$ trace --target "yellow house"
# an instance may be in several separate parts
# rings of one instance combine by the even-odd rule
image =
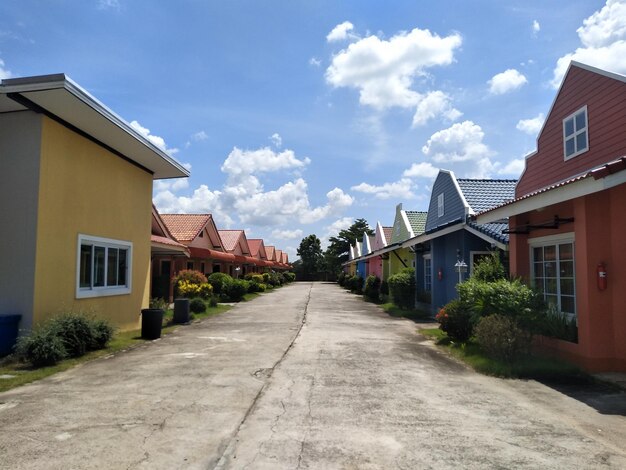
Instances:
[[[29,329],[56,314],[67,310],[90,312],[109,319],[121,329],[138,328],[141,311],[149,302],[152,195],[153,179],[182,177],[190,175],[181,165],[151,143],[115,114],[64,75],[59,74],[3,80],[0,86],[0,216],[3,226],[3,238],[0,247],[0,314],[22,314],[21,329]]]

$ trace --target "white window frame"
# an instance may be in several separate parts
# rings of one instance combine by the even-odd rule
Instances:
[[[576,157],[588,151],[589,149],[589,139],[588,116],[587,104],[562,120],[562,124],[564,161],[566,161]],[[584,112],[585,118],[585,124],[583,128],[577,130],[575,126],[576,116],[582,112]],[[577,136],[583,132],[585,132],[585,148],[580,150],[576,149]],[[568,156],[566,152],[566,142],[572,139],[574,140],[575,152]],[[570,136],[566,136],[566,121],[570,120],[572,118],[574,125],[574,132]]]
[[[444,193],[442,193],[438,195],[438,217],[442,217],[444,215],[445,211],[444,202],[445,204],[444,197]]]
[[[78,238],[76,254],[76,290],[75,294],[77,299],[122,295],[126,295],[132,293],[132,273],[133,243],[129,241],[125,241],[94,236],[79,233]],[[107,248],[114,248],[127,250],[127,261],[126,286],[102,286],[80,287],[81,251],[81,245],[86,244]],[[104,279],[107,279],[108,257],[105,255],[106,264],[105,265]],[[92,263],[92,273],[91,277],[93,285],[93,260]]]
[[[489,251],[470,251],[470,278],[473,274],[475,264],[474,259],[476,255],[489,255],[492,253]]]
[[[424,292],[432,292],[432,261],[431,254],[424,254],[423,257],[423,261],[424,283]],[[430,266],[430,276],[427,275],[427,261]]]
[[[571,243],[573,248],[573,260],[574,300],[574,313],[565,312],[572,318],[577,318],[578,310],[576,288],[576,248],[574,232],[565,233],[528,239],[529,252],[530,274],[532,286],[535,286],[535,263],[533,251],[534,248]],[[559,270],[557,268],[557,294],[557,306],[560,312],[561,306],[561,290],[560,281],[561,279]],[[560,256],[556,259],[560,264]]]

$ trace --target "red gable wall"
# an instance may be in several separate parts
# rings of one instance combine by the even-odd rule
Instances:
[[[526,168],[516,188],[516,198],[584,172],[592,168],[620,157],[626,155],[626,84],[622,81],[593,72],[572,64],[538,139],[537,153],[526,159]],[[563,119],[583,107],[587,104],[588,122],[589,151],[565,161],[563,146]]]

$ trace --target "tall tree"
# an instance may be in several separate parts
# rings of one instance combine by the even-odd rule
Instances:
[[[365,219],[359,218],[347,229],[341,230],[337,236],[329,238],[329,245],[324,255],[326,269],[332,273],[337,273],[340,269],[342,264],[348,261],[350,245],[354,245],[357,240],[361,241],[365,232],[369,235],[375,234]]]
[[[302,240],[298,249],[297,250],[297,255],[299,256],[302,263],[302,272],[306,274],[312,274],[318,271],[321,267],[323,259],[323,255],[321,247],[321,243],[319,239],[314,233],[306,237]]]

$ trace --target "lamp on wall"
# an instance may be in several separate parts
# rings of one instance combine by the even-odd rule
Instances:
[[[462,274],[467,272],[467,264],[461,259],[461,255],[460,250],[457,250],[457,261],[454,266],[455,267],[455,271],[458,272],[459,280],[459,285],[462,281],[462,277],[464,275]]]

